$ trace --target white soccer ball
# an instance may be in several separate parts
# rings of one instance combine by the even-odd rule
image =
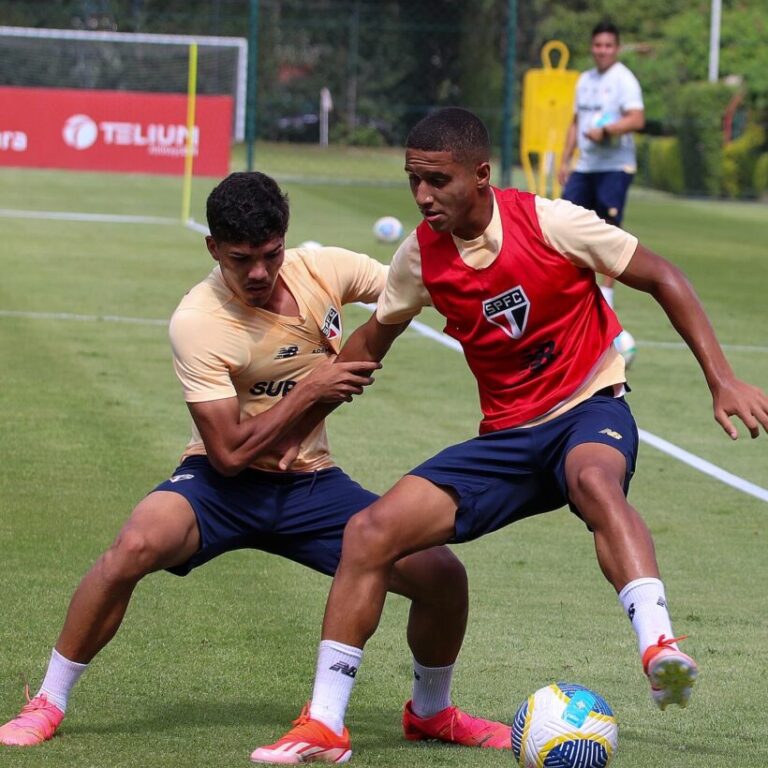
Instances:
[[[580,685],[560,682],[539,689],[520,705],[512,723],[512,751],[521,768],[606,768],[614,757],[618,741],[618,728],[614,714],[604,699],[593,691]]]
[[[624,359],[626,368],[629,369],[636,355],[636,343],[634,338],[627,330],[623,330],[614,340],[614,346]]]
[[[398,241],[402,238],[403,232],[403,226],[398,218],[391,216],[385,216],[378,219],[374,224],[373,229],[373,233],[377,241],[384,243],[393,243]]]
[[[319,249],[323,247],[321,243],[313,240],[308,240],[299,244],[298,248],[304,249],[313,250]]]

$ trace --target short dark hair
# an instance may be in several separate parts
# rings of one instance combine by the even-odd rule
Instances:
[[[604,33],[612,34],[615,38],[617,43],[620,42],[620,33],[618,27],[612,21],[604,20],[596,24],[592,31],[591,37],[593,38],[597,35]]]
[[[284,236],[288,228],[289,214],[288,198],[272,178],[260,172],[237,172],[229,175],[214,188],[208,197],[206,205],[206,217],[211,235],[216,241],[237,244],[247,243],[256,247],[274,238]]]
[[[457,161],[471,160],[477,162],[484,162],[490,160],[490,141],[488,131],[482,120],[471,111],[456,107],[448,107],[437,110],[425,117],[411,129],[406,140],[406,148],[432,152],[451,151]]]

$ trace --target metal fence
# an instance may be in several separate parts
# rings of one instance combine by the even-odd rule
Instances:
[[[281,177],[381,183],[392,181],[394,162],[389,162],[386,147],[399,148],[411,126],[435,106],[460,104],[477,112],[488,123],[495,146],[506,149],[509,164],[513,133],[510,86],[512,82],[507,33],[511,0],[426,0],[418,3],[400,0],[215,0],[178,2],[145,0],[0,0],[0,24],[19,26],[52,27],[140,33],[233,36],[249,39],[249,96],[246,114],[246,137],[257,141],[241,156],[243,164],[265,161],[270,171]],[[0,64],[0,84],[8,84],[9,77]],[[321,162],[325,146],[332,163]],[[395,179],[401,180],[399,152]],[[162,79],[162,68],[149,74]]]

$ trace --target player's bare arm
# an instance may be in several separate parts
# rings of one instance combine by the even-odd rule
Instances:
[[[395,339],[405,331],[411,321],[395,324],[381,324],[374,313],[367,322],[358,327],[344,346],[336,360],[336,365],[342,362],[367,361],[373,361],[380,362],[388,352]]]
[[[198,403],[188,403],[189,409],[202,438],[210,462],[223,475],[235,475],[254,461],[259,454],[276,446],[279,441],[314,404],[322,402],[338,403],[350,400],[374,381],[370,375],[379,365],[374,362],[350,364],[334,364],[329,361],[320,365],[268,411],[241,420],[239,401],[236,397]]]
[[[577,144],[577,117],[574,116],[567,133],[560,166],[558,173],[558,180],[560,184],[564,186],[570,174],[570,163]]]
[[[617,279],[628,286],[651,294],[662,307],[677,331],[691,349],[701,367],[712,395],[715,419],[732,439],[737,439],[738,432],[730,416],[738,416],[748,429],[752,438],[758,437],[760,424],[768,432],[768,397],[761,389],[737,379],[718,341],[713,328],[693,288],[681,270],[639,243],[625,271]]]
[[[335,360],[334,365],[346,365],[356,370],[362,365],[377,364],[386,354],[394,341],[407,327],[410,321],[392,325],[386,325],[379,322],[374,313],[367,322],[357,328],[350,337]],[[325,400],[314,405],[287,431],[279,445],[282,455],[279,465],[281,470],[288,470],[297,456],[301,441],[343,401],[333,401]]]

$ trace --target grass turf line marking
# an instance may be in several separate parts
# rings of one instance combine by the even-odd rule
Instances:
[[[641,440],[663,452],[713,477],[730,486],[764,501],[768,502],[768,490],[735,475],[657,436],[642,429],[638,429],[638,433]]]
[[[178,220],[173,218],[152,216],[134,215],[108,214],[53,211],[32,211],[0,208],[0,217],[11,218],[71,221],[80,222],[157,224],[167,225],[172,224],[178,224]]]
[[[110,315],[87,315],[67,313],[28,312],[22,311],[0,310],[0,317],[40,320],[55,320],[89,322],[106,322],[167,327],[170,321],[150,318],[138,318]]]

